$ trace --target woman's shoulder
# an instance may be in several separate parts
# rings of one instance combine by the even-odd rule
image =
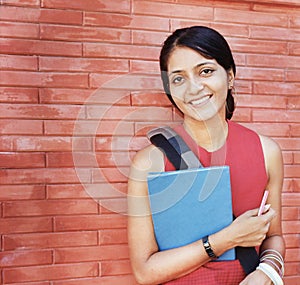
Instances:
[[[130,178],[134,178],[140,180],[140,181],[145,180],[149,172],[155,172],[164,171],[164,155],[161,150],[153,145],[150,145],[146,147],[137,152],[132,161],[130,173]]]

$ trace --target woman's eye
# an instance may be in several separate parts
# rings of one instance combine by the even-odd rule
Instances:
[[[209,68],[205,68],[207,69],[204,69],[200,71],[200,75],[202,75],[206,76],[211,74],[211,72],[212,74],[214,70]]]
[[[184,79],[182,78],[184,77],[178,76],[176,77],[172,80],[172,83],[177,84],[178,84],[182,83]]]

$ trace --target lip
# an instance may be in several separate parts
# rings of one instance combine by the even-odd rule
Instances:
[[[200,98],[195,98],[189,101],[188,104],[194,107],[198,107],[203,105],[207,103],[210,99],[212,96],[212,94],[207,94],[207,95],[199,97]]]

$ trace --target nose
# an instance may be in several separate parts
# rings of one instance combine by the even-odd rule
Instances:
[[[199,78],[198,80],[195,78],[190,78],[189,83],[189,90],[188,90],[190,95],[196,95],[201,91],[202,91],[204,87],[202,82]]]

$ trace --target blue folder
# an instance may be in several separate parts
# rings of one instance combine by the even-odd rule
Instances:
[[[166,172],[157,172],[149,173],[147,181],[150,203],[155,234],[159,250],[165,250],[183,246],[198,240],[205,236],[219,231],[230,224],[233,220],[229,166],[218,166],[216,167],[200,168]],[[235,249],[230,249],[216,260],[235,260]]]

